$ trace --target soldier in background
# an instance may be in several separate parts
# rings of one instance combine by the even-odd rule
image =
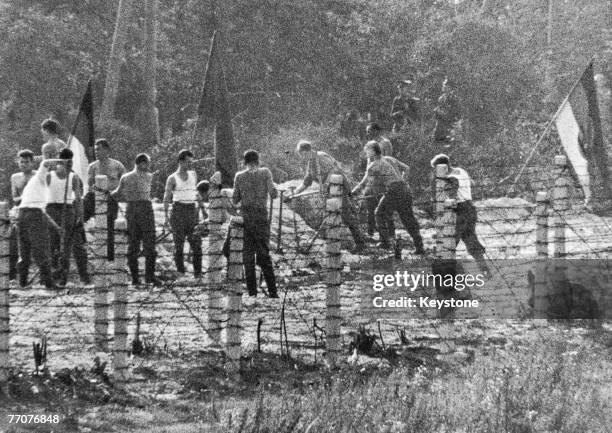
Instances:
[[[415,123],[419,115],[418,98],[412,96],[412,80],[403,80],[398,85],[398,95],[393,100],[391,111],[391,116],[394,121],[392,132],[397,133],[406,127]]]
[[[442,87],[442,93],[438,100],[436,107],[434,109],[434,115],[436,119],[436,123],[434,131],[434,141],[438,143],[443,144],[447,147],[452,141],[452,134],[454,125],[460,118],[460,111],[459,106],[452,82],[446,77],[443,82]]]
[[[21,202],[21,196],[25,186],[34,175],[33,166],[34,168],[34,153],[28,149],[19,151],[17,155],[17,163],[20,171],[11,175],[10,180],[12,198],[14,207],[11,211],[11,225],[9,239],[9,280],[14,281],[17,277],[17,265],[19,258],[18,239],[16,219],[18,210],[17,207]]]

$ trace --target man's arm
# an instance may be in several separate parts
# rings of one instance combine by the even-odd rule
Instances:
[[[315,176],[314,175],[312,164],[313,159],[312,159],[307,162],[306,171],[306,175],[301,185],[294,191],[294,195],[298,194],[302,192],[312,185]]]
[[[13,174],[10,179],[12,197],[14,205],[19,205],[21,201],[21,197],[18,191],[18,188],[16,184],[17,180],[16,181],[16,176],[17,175]]]
[[[363,178],[353,189],[351,192],[354,196],[355,195],[362,190],[371,175],[371,171],[372,163],[370,163],[367,168]]]
[[[125,166],[119,161],[117,161],[118,177],[121,178],[126,172]]]
[[[82,201],[83,189],[82,182],[79,176],[73,173],[73,183],[72,187],[74,192],[75,197],[74,202],[74,206],[76,214],[76,219],[77,223],[82,222],[83,214],[83,199]]]
[[[410,171],[410,167],[406,164],[398,160],[396,160],[398,165],[400,168],[404,178],[406,178],[408,175]]]
[[[233,192],[232,201],[234,204],[238,204],[241,200],[241,195],[240,184],[238,174],[236,174],[234,181],[234,188]]]
[[[122,201],[123,197],[122,198],[125,188],[126,180],[126,176],[124,175],[120,178],[119,183],[117,189],[116,189],[110,193],[111,197],[115,199],[117,201]]]
[[[274,183],[273,180],[271,171],[268,169],[266,169],[267,171],[266,175],[267,179],[267,189],[271,199],[274,199],[278,197],[278,192]]]
[[[95,186],[95,179],[96,173],[95,166],[95,162],[92,163],[88,165],[87,174],[87,180],[89,188],[89,189],[93,191]]]
[[[172,200],[173,196],[173,192],[176,186],[176,182],[173,176],[169,176],[166,182],[163,200],[164,206],[164,212],[166,224],[169,221],[168,216],[169,205]]]

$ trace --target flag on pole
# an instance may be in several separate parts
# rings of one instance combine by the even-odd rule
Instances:
[[[600,195],[608,198],[612,197],[608,171],[607,156],[603,140],[593,69],[593,62],[591,61],[574,87],[559,109],[554,121],[565,152],[584,192],[586,203],[590,202],[595,188],[602,190]],[[598,186],[593,185],[595,179]]]
[[[198,109],[199,119],[209,125],[214,125],[214,142],[215,164],[216,169],[222,173],[222,185],[233,186],[233,179],[237,170],[236,153],[229,105],[227,88],[218,41],[219,36],[216,30],[212,39],[202,92]]]
[[[82,180],[85,195],[88,191],[87,172],[89,161],[88,155],[92,153],[95,139],[94,134],[94,128],[92,88],[91,80],[89,80],[84,94],[80,104],[78,113],[67,142],[67,147],[73,151],[73,170]]]

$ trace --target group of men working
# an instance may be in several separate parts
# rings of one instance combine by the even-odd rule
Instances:
[[[327,194],[330,174],[338,174],[343,176],[342,219],[350,231],[356,246],[354,252],[362,252],[366,245],[366,238],[360,230],[357,208],[352,202],[359,192],[363,192],[361,199],[365,202],[368,213],[368,235],[372,236],[377,227],[379,234],[379,247],[383,249],[396,248],[394,213],[397,212],[404,227],[413,239],[415,254],[422,255],[425,251],[418,221],[414,215],[412,205],[412,194],[407,178],[410,167],[392,156],[393,149],[390,141],[382,135],[379,127],[375,124],[369,124],[365,135],[372,139],[364,145],[364,151],[367,157],[367,166],[362,180],[352,189],[346,176],[337,161],[326,152],[315,150],[309,141],[300,141],[297,146],[297,152],[306,164],[306,176],[301,186],[295,190],[294,195],[300,194],[316,180],[321,187],[322,194]],[[444,154],[438,154],[431,160],[431,167],[435,169],[436,165],[448,165],[448,175],[443,179],[449,184],[447,189],[457,201],[456,242],[463,240],[469,253],[476,259],[482,269],[487,270],[484,254],[485,249],[478,239],[476,232],[477,213],[472,201],[471,187],[472,182],[468,174],[464,169],[452,166],[449,157]]]
[[[149,285],[158,283],[155,273],[156,247],[155,223],[151,194],[152,177],[149,156],[143,153],[135,158],[133,170],[127,173],[122,163],[110,157],[111,145],[106,139],[98,139],[95,143],[96,161],[88,166],[87,182],[91,193],[83,197],[83,181],[71,170],[73,153],[59,137],[59,123],[47,118],[41,125],[41,131],[46,141],[42,148],[42,156],[35,156],[29,149],[18,152],[19,172],[11,176],[11,190],[15,207],[10,246],[10,280],[19,276],[20,286],[27,286],[31,256],[39,267],[41,282],[50,289],[67,284],[71,253],[74,257],[81,281],[89,285],[84,222],[95,215],[94,196],[96,175],[104,175],[107,179],[107,222],[109,230],[108,259],[113,260],[113,234],[120,201],[125,202],[128,239],[127,261],[133,284],[140,284],[138,258],[142,251],[145,258],[145,280]],[[309,141],[302,140],[297,145],[297,153],[305,165],[306,174],[302,184],[287,200],[301,193],[315,181],[319,184],[322,194],[327,195],[330,175],[339,173],[344,178],[342,220],[351,233],[356,245],[355,252],[363,252],[368,238],[360,231],[358,214],[352,198],[361,191],[368,210],[368,233],[371,237],[378,228],[381,249],[389,249],[395,246],[394,212],[398,213],[403,225],[412,238],[416,255],[425,253],[419,225],[412,208],[412,194],[406,178],[410,168],[392,156],[393,147],[378,125],[374,123],[367,126],[366,135],[369,139],[364,148],[368,161],[363,179],[353,189],[338,162],[326,152],[317,151]],[[244,244],[243,257],[247,289],[251,296],[257,295],[256,263],[261,267],[270,298],[278,296],[273,267],[269,252],[270,222],[268,218],[268,197],[274,199],[278,194],[269,169],[259,166],[259,153],[253,149],[244,153],[244,169],[235,175],[232,202],[239,205],[244,222]],[[205,221],[207,214],[204,204],[212,187],[217,193],[222,189],[220,172],[216,173],[209,181],[198,181],[194,166],[194,153],[182,149],[177,155],[178,169],[167,178],[164,196],[165,225],[171,229],[174,242],[174,259],[178,273],[185,274],[184,255],[185,240],[190,244],[195,279],[202,277],[202,255],[200,213]],[[455,186],[457,202],[457,241],[463,240],[473,257],[484,264],[484,248],[475,234],[476,211],[471,201],[471,180],[465,170],[451,166],[449,156],[440,153],[430,164],[447,164],[449,169],[448,181]],[[236,214],[233,204],[226,205],[227,213]]]
[[[149,284],[160,283],[155,274],[156,248],[155,220],[151,198],[152,174],[150,170],[150,157],[144,153],[136,156],[133,170],[127,173],[122,163],[110,157],[111,145],[106,139],[98,139],[95,143],[96,161],[88,166],[87,180],[90,191],[84,198],[82,180],[71,170],[73,153],[59,137],[59,124],[50,118],[41,124],[41,132],[46,141],[39,157],[28,149],[19,151],[17,158],[19,172],[12,175],[10,180],[13,202],[10,244],[10,280],[18,278],[21,287],[29,286],[29,270],[32,256],[39,269],[41,282],[49,289],[61,288],[67,283],[70,264],[70,253],[74,256],[82,284],[91,283],[88,269],[84,223],[95,214],[96,176],[105,175],[107,180],[106,195],[109,240],[108,259],[113,259],[113,235],[120,202],[125,202],[128,241],[127,262],[133,284],[140,284],[138,261],[141,251],[145,258],[145,281]],[[190,150],[181,150],[177,155],[178,169],[167,178],[164,196],[165,225],[171,230],[175,247],[174,256],[177,272],[185,274],[184,253],[185,241],[189,242],[192,254],[194,278],[202,277],[202,235],[205,230],[199,223],[199,214],[206,220],[207,214],[203,203],[207,201],[210,188],[218,192],[222,189],[220,172],[215,173],[211,179],[198,182],[196,173],[193,169],[194,155]],[[246,169],[236,174],[233,200],[235,204],[240,204],[245,226],[244,258],[247,286],[251,295],[256,295],[255,256],[263,271],[270,297],[277,297],[276,284],[268,247],[269,235],[269,223],[267,219],[267,196],[276,197],[277,193],[270,170],[258,167],[260,155],[255,151],[247,151],[243,157]],[[228,202],[225,207],[229,213],[235,214],[233,206]]]

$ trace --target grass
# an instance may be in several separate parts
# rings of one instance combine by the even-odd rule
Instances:
[[[197,387],[207,388],[206,392],[197,392],[193,387],[170,401],[153,400],[143,392],[139,399],[81,408],[73,413],[64,426],[78,425],[82,432],[181,433],[210,432],[383,432],[454,433],[505,432],[520,433],[543,432],[607,432],[612,424],[612,362],[609,333],[589,331],[580,335],[569,329],[545,329],[540,337],[521,336],[503,344],[479,344],[473,361],[426,362],[419,366],[398,366],[390,371],[349,367],[330,372],[265,356],[245,363],[240,377],[223,377],[222,372],[204,368],[195,369],[185,376],[185,384],[200,382]],[[222,382],[227,385],[223,392],[217,392],[206,384],[207,376],[210,384]]]

